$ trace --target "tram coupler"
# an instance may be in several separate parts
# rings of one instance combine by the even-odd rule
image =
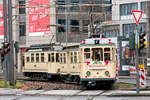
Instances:
[[[96,86],[96,81],[89,81],[87,85],[88,86],[92,86],[90,87]]]

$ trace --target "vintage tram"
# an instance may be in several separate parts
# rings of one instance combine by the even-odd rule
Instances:
[[[116,75],[117,71],[116,72],[117,67],[116,54],[116,48],[115,44],[111,43],[104,42],[104,40],[100,42],[98,39],[86,39],[77,47],[76,48],[72,48],[59,50],[49,50],[37,49],[27,50],[23,55],[23,65],[22,70],[25,76],[32,77],[45,78],[49,78],[59,77],[60,79],[72,82],[76,82],[80,84],[82,84],[86,86],[94,86],[98,84],[104,84],[102,85],[112,86],[114,83],[117,77]],[[92,43],[90,42],[88,41],[92,41]]]

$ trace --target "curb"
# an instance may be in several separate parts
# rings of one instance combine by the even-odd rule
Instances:
[[[142,96],[146,97],[150,97],[150,94],[149,93],[145,94],[138,94],[135,93],[131,94],[116,94],[106,95],[104,96],[115,97],[121,97],[125,96],[132,97],[138,97]]]

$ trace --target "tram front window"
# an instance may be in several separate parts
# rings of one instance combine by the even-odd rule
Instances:
[[[111,59],[111,54],[110,56],[111,52],[111,49],[109,48],[104,48],[104,60],[110,61]]]
[[[103,61],[103,49],[101,48],[92,48],[92,61]]]
[[[88,59],[90,59],[90,48],[85,48],[84,51],[84,57],[85,61]]]

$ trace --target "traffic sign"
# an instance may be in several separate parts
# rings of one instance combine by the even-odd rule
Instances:
[[[142,16],[143,12],[144,11],[132,10],[132,13],[134,18],[136,22],[136,24],[138,24]]]

